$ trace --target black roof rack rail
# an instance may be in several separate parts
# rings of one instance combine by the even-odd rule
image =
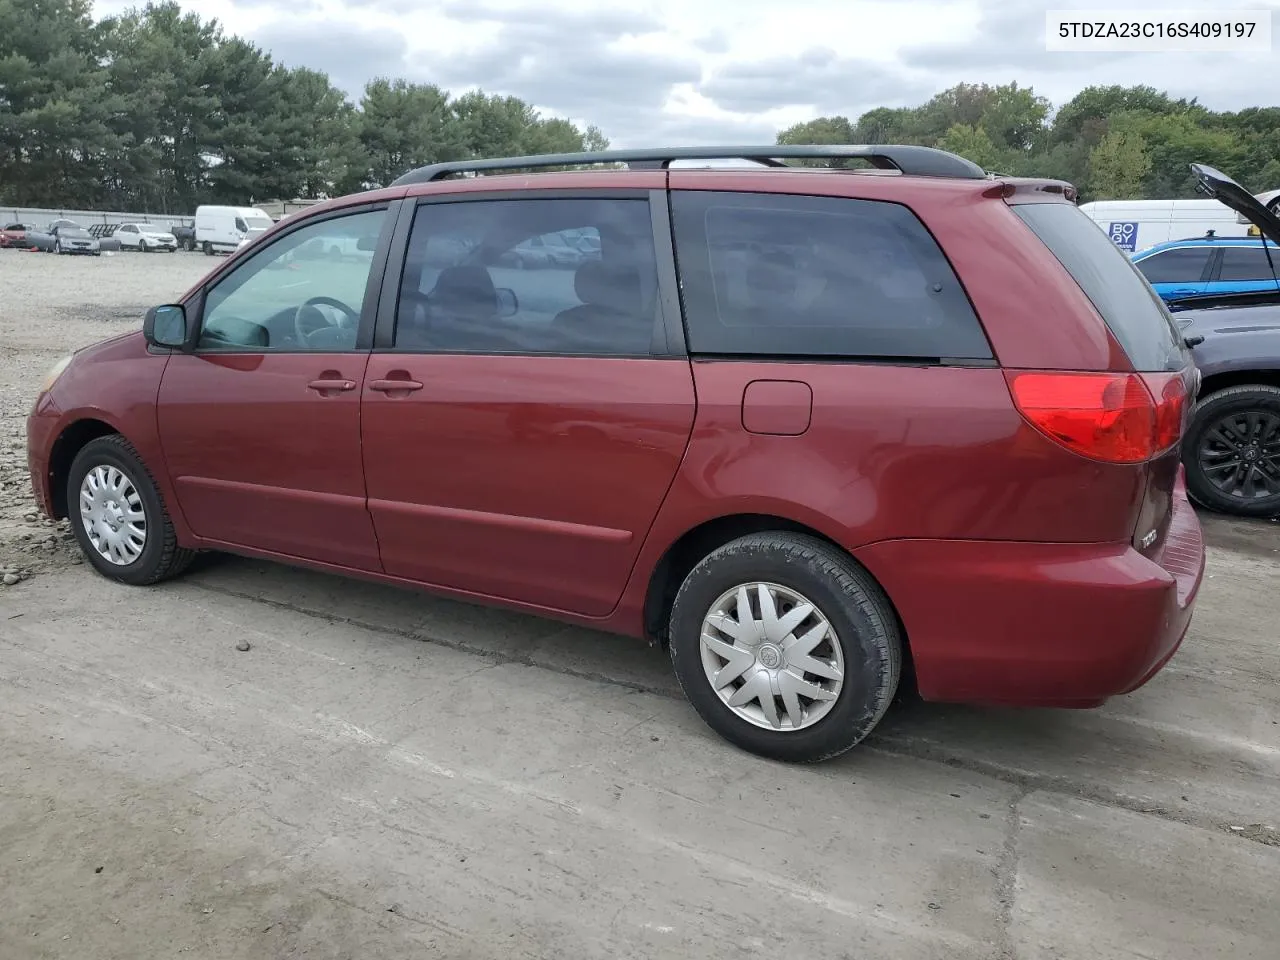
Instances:
[[[896,170],[905,175],[949,178],[986,179],[987,175],[980,166],[955,154],[933,148],[911,145],[774,145],[757,146],[681,147],[538,155],[437,163],[411,170],[390,183],[390,187],[438,181],[454,174],[553,167],[605,164],[624,164],[631,169],[666,169],[673,161],[727,159],[747,160],[770,167],[788,166],[782,161],[792,159],[864,159],[877,168]]]

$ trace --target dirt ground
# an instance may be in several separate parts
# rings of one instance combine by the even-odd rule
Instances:
[[[197,253],[69,259],[0,250],[0,564],[17,582],[0,588],[0,958],[153,958],[683,957],[771,956],[1051,960],[1276,958],[1280,919],[1280,525],[1204,517],[1210,548],[1209,574],[1189,637],[1169,667],[1141,691],[1093,711],[996,711],[914,704],[895,707],[876,736],[844,759],[810,768],[782,767],[738,753],[708,732],[683,700],[663,656],[636,643],[534,619],[258,562],[211,556],[179,581],[145,591],[113,586],[82,565],[65,529],[36,518],[25,467],[24,418],[46,369],[70,349],[138,325],[145,307],[178,296],[214,263]]]

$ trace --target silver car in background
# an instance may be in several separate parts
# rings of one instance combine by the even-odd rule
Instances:
[[[98,240],[76,222],[64,218],[52,222],[45,231],[28,231],[26,238],[36,250],[50,253],[99,255],[101,251]]]

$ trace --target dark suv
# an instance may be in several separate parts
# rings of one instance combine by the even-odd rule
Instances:
[[[85,555],[102,575],[141,585],[179,574],[196,550],[228,550],[510,607],[665,643],[691,703],[712,727],[743,748],[786,760],[822,760],[856,744],[879,722],[908,666],[923,698],[1000,704],[1090,706],[1143,685],[1173,655],[1187,628],[1204,567],[1200,528],[1186,498],[1178,453],[1198,375],[1164,305],[1122,252],[1077,208],[1068,183],[994,178],[959,156],[919,147],[766,147],[525,157],[424,167],[379,190],[328,201],[286,219],[218,266],[178,303],[149,310],[143,329],[85,349],[52,370],[28,423],[31,476],[44,511],[72,521]],[[512,267],[512,250],[566,232],[600,238],[573,266]],[[865,159],[872,170],[795,168],[785,158]],[[671,162],[717,157],[752,160],[748,168],[682,169]],[[315,241],[343,252],[338,260],[300,256]],[[530,174],[539,166],[615,167]]]

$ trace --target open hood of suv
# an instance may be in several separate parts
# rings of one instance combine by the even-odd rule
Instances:
[[[1258,227],[1262,235],[1273,243],[1280,244],[1280,217],[1251,194],[1241,185],[1215,168],[1204,164],[1191,163],[1191,169],[1197,180],[1197,189],[1202,193],[1227,205]]]

